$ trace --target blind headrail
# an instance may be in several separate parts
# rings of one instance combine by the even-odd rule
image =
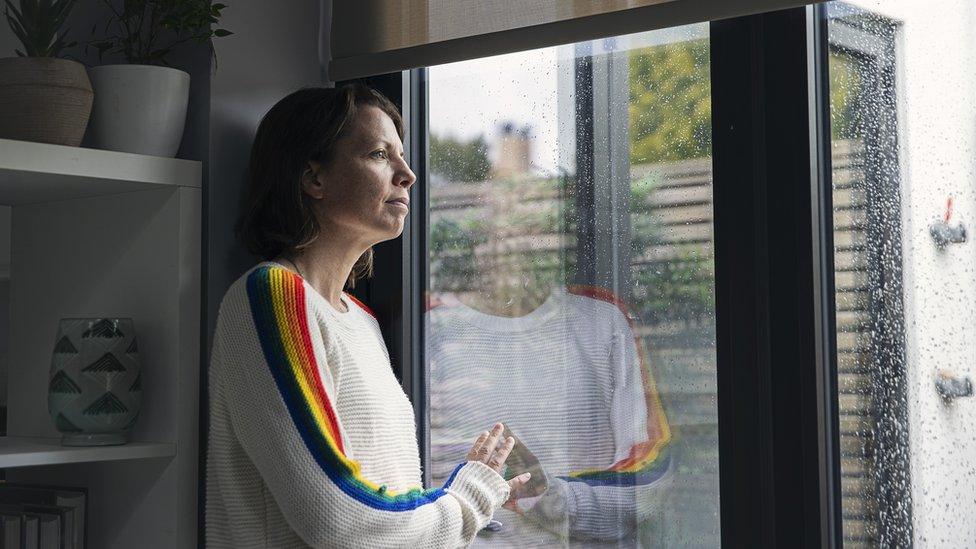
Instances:
[[[331,22],[322,26],[331,29],[327,79],[338,81],[397,71],[638,32],[778,10],[813,3],[808,0],[542,0],[373,0],[344,1],[338,0],[322,12],[331,16]]]

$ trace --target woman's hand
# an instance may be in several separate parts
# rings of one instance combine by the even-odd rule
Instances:
[[[473,446],[466,456],[468,461],[477,461],[485,464],[501,475],[503,474],[505,463],[515,444],[515,439],[509,436],[499,445],[504,428],[503,424],[497,422],[492,429],[481,434],[475,442]],[[525,472],[508,481],[511,494],[516,494],[531,479],[531,473]]]

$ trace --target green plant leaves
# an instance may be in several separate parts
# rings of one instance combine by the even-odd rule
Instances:
[[[231,32],[224,29],[211,30],[211,26],[218,22],[222,10],[226,5],[204,0],[124,0],[120,11],[114,8],[109,0],[103,0],[112,10],[103,35],[90,42],[87,46],[97,48],[100,56],[105,53],[123,55],[130,64],[169,65],[168,57],[178,45],[187,42],[205,43],[212,38],[228,36]],[[97,32],[93,26],[92,35]]]
[[[58,57],[64,48],[70,47],[76,43],[66,43],[60,30],[75,4],[76,0],[20,0],[19,9],[9,0],[5,0],[5,16],[10,27],[24,46],[24,51],[15,50],[18,56],[39,57]]]

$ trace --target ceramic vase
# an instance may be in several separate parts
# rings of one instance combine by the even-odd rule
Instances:
[[[136,335],[133,320],[126,318],[87,318],[83,319],[61,319],[53,349],[48,392],[48,409],[55,426],[62,435],[62,444],[66,446],[97,446],[125,444],[128,433],[138,418],[142,397],[142,380]]]
[[[174,158],[178,151],[184,130],[189,96],[190,75],[184,71],[160,66],[119,64],[94,67],[88,70],[95,96],[89,127],[87,145],[93,148]]]

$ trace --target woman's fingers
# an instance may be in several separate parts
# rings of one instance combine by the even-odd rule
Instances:
[[[487,465],[501,474],[504,465],[515,444],[515,441],[513,437],[508,437],[501,446],[498,447],[493,453],[491,457],[487,462]]]
[[[466,459],[470,461],[478,461],[478,453],[481,447],[483,446],[489,435],[489,431],[484,431],[476,440],[474,444],[467,454]]]
[[[495,453],[500,437],[504,430],[504,425],[500,423],[496,423],[490,431],[482,434],[475,442],[467,456],[468,461],[479,461],[486,464],[491,460]],[[502,463],[505,463],[503,458]]]
[[[531,478],[531,473],[525,472],[509,480],[508,482],[510,489],[510,493],[509,502],[512,502],[519,497],[523,487],[528,483]]]
[[[483,445],[479,448],[477,459],[482,462],[486,464],[494,452],[500,436],[504,430],[504,426],[500,423],[496,423],[490,432],[489,436]]]

